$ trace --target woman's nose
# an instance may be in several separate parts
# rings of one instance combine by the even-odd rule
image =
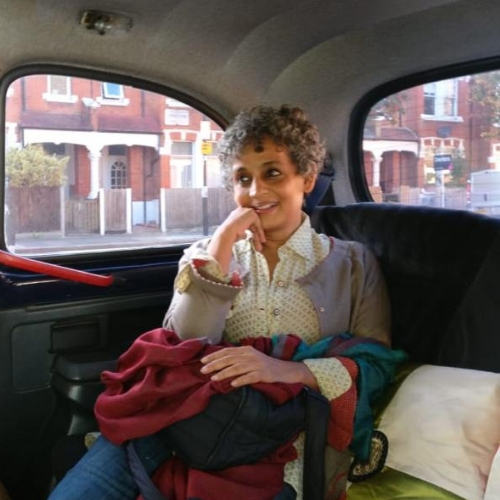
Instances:
[[[253,197],[254,197],[261,193],[265,188],[264,184],[261,180],[254,178],[250,186],[249,195]]]

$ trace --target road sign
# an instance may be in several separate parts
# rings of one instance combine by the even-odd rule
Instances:
[[[434,170],[436,171],[440,171],[444,170],[451,169],[452,165],[452,155],[450,154],[438,154],[434,155]]]
[[[202,154],[204,155],[208,155],[212,154],[212,143],[210,142],[202,142]]]

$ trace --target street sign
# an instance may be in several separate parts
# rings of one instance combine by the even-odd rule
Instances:
[[[202,154],[205,155],[211,155],[212,153],[212,143],[210,142],[202,142]]]
[[[436,171],[440,171],[450,169],[452,168],[452,155],[450,154],[437,154],[435,155],[434,156],[434,170]]]

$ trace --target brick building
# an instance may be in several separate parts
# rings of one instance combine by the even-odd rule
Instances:
[[[133,224],[152,218],[143,214],[145,204],[151,204],[151,213],[157,212],[160,188],[200,187],[220,185],[220,176],[215,146],[204,155],[201,148],[204,142],[215,144],[222,132],[218,126],[198,111],[174,99],[128,86],[60,75],[31,75],[15,80],[8,90],[6,110],[6,147],[22,147],[32,144],[41,144],[47,153],[69,157],[66,172],[65,198],[70,199],[95,199],[100,189],[107,190],[130,188],[133,208]]]
[[[452,169],[446,169],[446,182],[465,186],[471,172],[491,168],[500,168],[500,145],[493,140],[483,136],[489,127],[484,110],[470,99],[470,77],[462,77],[423,85],[403,91],[391,97],[379,108],[375,107],[367,120],[363,144],[364,158],[368,184],[372,188],[379,188],[386,198],[390,199],[391,194],[398,192],[401,186],[432,189],[436,183],[434,160],[436,155],[450,155],[458,166],[459,161],[463,170],[453,178]]]

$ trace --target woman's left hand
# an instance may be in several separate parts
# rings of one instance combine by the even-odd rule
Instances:
[[[314,389],[318,388],[316,379],[307,366],[301,362],[285,361],[270,357],[251,346],[242,346],[225,348],[210,354],[200,360],[204,365],[201,370],[203,374],[212,374],[211,379],[217,381],[234,377],[231,383],[232,387],[237,387],[262,382],[268,382],[301,383]]]

